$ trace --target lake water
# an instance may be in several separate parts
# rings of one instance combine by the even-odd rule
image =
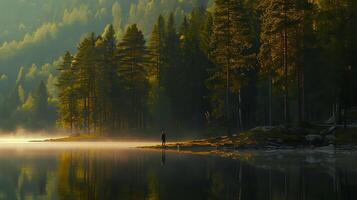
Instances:
[[[103,143],[93,145],[87,144],[64,143],[60,145],[52,144],[4,144],[0,145],[0,199],[10,200],[15,199],[60,199],[64,200],[81,199],[89,200],[144,199],[154,200],[159,199],[177,200],[194,199],[205,199],[282,200],[308,200],[357,199],[357,154],[345,152],[330,153],[288,152],[246,152],[236,155],[235,159],[212,155],[145,150],[131,148],[134,144],[126,145]]]

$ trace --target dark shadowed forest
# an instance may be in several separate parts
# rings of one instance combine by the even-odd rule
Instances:
[[[39,67],[35,64],[19,68],[15,81],[3,73],[0,79],[3,95],[0,113],[0,124],[3,129],[11,130],[20,127],[31,129],[62,128],[74,133],[116,134],[121,131],[155,131],[164,129],[179,133],[187,130],[211,134],[219,132],[231,133],[262,125],[288,125],[295,126],[307,123],[352,123],[357,102],[356,95],[357,34],[357,2],[352,0],[216,0],[211,2],[204,1],[191,5],[178,4],[168,10],[153,9],[149,21],[127,20],[122,29],[117,28],[120,20],[113,19],[102,31],[84,34],[77,42],[77,49],[63,49],[61,58],[52,63]],[[182,12],[178,12],[178,7],[183,8]]]

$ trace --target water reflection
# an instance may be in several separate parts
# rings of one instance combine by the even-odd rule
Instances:
[[[209,156],[186,154],[178,154],[166,151],[122,150],[100,150],[52,151],[44,153],[40,151],[28,151],[24,152],[4,151],[0,153],[0,199],[59,199],[63,200],[80,199],[218,199],[238,199],[242,200],[267,199],[275,200],[286,199],[292,200],[339,199],[357,199],[357,155],[341,153],[336,155],[322,154],[291,153],[259,154],[246,154],[237,159],[228,159],[217,156]]]
[[[161,162],[162,166],[164,166],[166,161],[166,150],[164,149],[163,148],[161,158]]]

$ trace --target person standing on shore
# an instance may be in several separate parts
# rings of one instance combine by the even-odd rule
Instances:
[[[161,139],[162,143],[162,147],[165,147],[166,145],[166,132],[165,134],[164,130],[162,130]]]

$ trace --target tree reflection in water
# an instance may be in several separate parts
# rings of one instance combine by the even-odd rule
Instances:
[[[86,199],[148,199],[152,200],[161,199],[238,199],[242,200],[261,199],[275,200],[286,199],[293,200],[322,199],[357,199],[357,156],[341,154],[337,156],[325,154],[265,154],[250,156],[242,156],[238,159],[228,159],[215,156],[184,154],[179,154],[163,151],[126,150],[106,151],[88,150],[90,151],[67,151],[42,153],[34,152],[21,153],[9,152],[0,154],[0,199],[59,199],[63,200]],[[170,158],[169,163],[166,157]]]

